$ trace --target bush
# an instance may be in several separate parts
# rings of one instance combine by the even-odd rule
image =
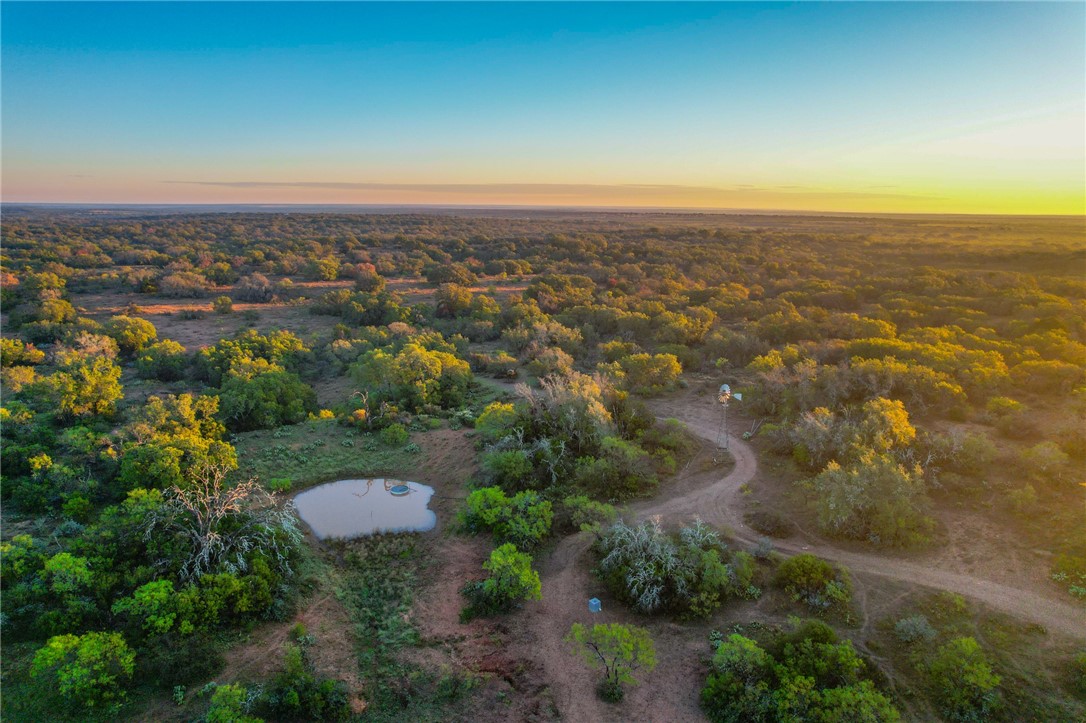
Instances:
[[[926,542],[935,523],[926,513],[929,503],[925,490],[926,484],[919,466],[907,469],[889,454],[866,450],[845,468],[835,461],[829,462],[823,471],[808,482],[815,493],[819,526],[828,533],[887,546],[912,546]]]
[[[594,501],[583,495],[577,495],[564,498],[559,509],[556,527],[566,532],[598,532],[602,529],[613,524],[618,513],[613,506],[608,504]]]
[[[163,381],[175,381],[184,378],[189,362],[189,358],[184,347],[176,341],[166,339],[151,345],[139,353],[135,361],[137,373],[141,378],[156,379]]]
[[[254,716],[250,716],[245,713],[248,692],[245,687],[238,684],[217,686],[211,700],[209,709],[206,715],[206,723],[262,723],[261,719]]]
[[[157,331],[154,325],[147,320],[122,315],[113,317],[105,323],[103,330],[105,334],[116,341],[120,353],[126,357],[132,357],[157,340]]]
[[[917,614],[900,620],[895,624],[895,633],[899,640],[906,643],[922,642],[927,643],[934,641],[938,634],[924,615]]]
[[[234,292],[238,299],[246,302],[265,303],[271,301],[274,296],[274,288],[267,276],[257,273],[241,278],[235,287]]]
[[[349,719],[351,715],[347,687],[342,681],[325,678],[318,678],[311,672],[303,649],[297,645],[287,644],[285,656],[285,670],[274,679],[259,701],[259,708],[262,713],[274,719],[325,721],[340,721]]]
[[[959,637],[938,648],[931,661],[926,667],[929,680],[933,687],[942,712],[952,721],[976,722],[988,720],[990,715],[999,705],[999,687],[1001,680],[993,671],[983,651],[973,637]]]
[[[615,623],[607,624],[597,624],[589,628],[575,622],[566,638],[567,642],[573,644],[578,652],[591,667],[604,669],[604,677],[597,686],[597,693],[604,701],[612,703],[620,701],[624,695],[622,683],[637,683],[632,674],[640,669],[651,671],[656,665],[655,647],[647,629],[636,626]]]
[[[221,416],[228,427],[235,431],[247,431],[257,429],[270,429],[284,425],[294,424],[304,421],[310,413],[317,411],[316,396],[312,388],[300,380],[296,374],[286,371],[277,365],[259,361],[233,365],[224,379],[220,394]]]
[[[33,345],[17,339],[5,338],[0,338],[0,366],[6,367],[39,364],[45,360],[45,354]]]
[[[761,534],[777,538],[785,538],[792,534],[794,527],[793,523],[771,510],[758,510],[744,516],[748,525]]]
[[[206,278],[198,274],[190,272],[178,272],[164,277],[158,284],[159,293],[164,296],[176,298],[195,298],[204,296],[209,291],[209,284]]]
[[[461,619],[466,621],[474,617],[507,612],[518,606],[524,600],[541,600],[541,586],[538,573],[531,568],[531,558],[528,554],[520,552],[511,544],[504,544],[493,551],[482,567],[490,573],[489,577],[481,581],[468,584],[462,591],[469,601],[469,605],[461,612]]]
[[[851,583],[847,573],[843,568],[836,568],[830,563],[807,552],[783,561],[776,571],[774,581],[776,585],[783,588],[793,601],[800,602],[817,611],[826,611],[834,608],[846,609],[851,600]]]
[[[1066,585],[1069,593],[1077,598],[1086,599],[1086,555],[1066,554],[1060,554],[1055,557],[1051,570],[1051,578],[1062,585]]]
[[[553,517],[551,501],[542,499],[535,491],[523,491],[509,499],[499,487],[487,487],[473,491],[468,497],[460,516],[462,524],[470,531],[492,530],[498,543],[510,543],[522,551],[532,551],[549,534]]]
[[[730,554],[716,532],[698,520],[691,525],[681,528],[676,536],[666,535],[656,522],[646,522],[634,528],[619,521],[600,540],[596,548],[601,558],[598,571],[610,589],[621,599],[639,612],[673,611],[685,616],[707,617],[729,598],[758,596],[759,591],[751,585],[753,574],[752,557],[742,552]]]
[[[394,447],[400,447],[406,444],[410,438],[410,434],[404,425],[399,423],[393,423],[379,431],[379,437],[384,444]]]
[[[742,723],[749,721],[817,721],[823,723],[842,721],[861,721],[875,723],[898,721],[900,716],[887,697],[876,689],[870,680],[862,679],[866,666],[848,641],[840,642],[832,629],[818,621],[795,622],[793,631],[778,636],[765,650],[755,641],[735,633],[718,643],[711,665],[711,672],[701,693],[702,708],[713,722]]]
[[[233,303],[230,297],[224,295],[215,298],[212,303],[212,308],[215,313],[223,315],[229,314],[233,312]]]
[[[268,481],[267,485],[267,489],[272,492],[284,492],[290,490],[293,484],[292,478],[273,478]]]
[[[45,646],[35,653],[31,668],[32,677],[49,676],[55,683],[57,692],[72,702],[92,708],[104,706],[119,702],[125,698],[124,686],[131,679],[134,668],[135,654],[129,648],[123,637],[119,633],[91,632],[79,636],[63,635],[51,637]]]

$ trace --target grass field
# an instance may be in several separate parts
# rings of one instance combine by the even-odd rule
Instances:
[[[256,431],[237,435],[234,440],[240,465],[238,473],[243,478],[252,477],[267,485],[271,480],[290,479],[290,489],[298,489],[332,480],[366,476],[401,474],[412,468],[419,452],[417,445],[394,447],[382,443],[377,436],[339,424],[333,419],[319,419],[277,429]]]

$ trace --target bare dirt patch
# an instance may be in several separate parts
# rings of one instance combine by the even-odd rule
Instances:
[[[290,621],[267,624],[256,629],[245,642],[231,648],[225,655],[225,665],[218,678],[224,681],[258,682],[273,677],[283,669],[284,648],[291,638],[291,632],[299,622],[315,640],[306,650],[316,675],[341,679],[345,681],[353,695],[357,695],[361,685],[357,672],[353,624],[347,611],[332,590],[322,587]]]
[[[160,339],[173,339],[190,351],[213,345],[223,338],[232,338],[247,328],[253,328],[263,333],[279,330],[291,331],[303,339],[310,339],[316,334],[328,333],[338,320],[334,317],[310,314],[305,305],[286,303],[255,304],[251,303],[235,303],[231,314],[216,314],[211,312],[211,299],[185,300],[169,300],[118,293],[72,294],[72,304],[86,308],[88,316],[100,322],[118,314],[124,314],[130,302],[136,304],[140,310],[132,316],[147,320],[155,325]],[[207,315],[202,318],[182,318],[183,312],[201,312]],[[258,316],[255,320],[249,320],[244,312],[253,312]]]

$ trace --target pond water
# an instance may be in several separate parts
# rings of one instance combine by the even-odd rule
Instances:
[[[295,496],[294,501],[298,514],[318,538],[352,538],[380,532],[429,531],[436,525],[436,514],[428,508],[428,503],[434,492],[433,488],[422,484],[390,479],[379,478],[344,480],[323,484],[304,491]]]

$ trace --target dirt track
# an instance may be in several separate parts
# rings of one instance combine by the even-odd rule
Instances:
[[[585,616],[585,599],[600,587],[580,561],[591,545],[591,538],[584,533],[563,539],[541,566],[544,601],[528,610],[534,656],[542,661],[556,706],[565,721],[620,721],[635,711],[638,721],[702,720],[696,700],[659,695],[662,690],[687,688],[690,676],[698,676],[698,649],[658,649],[658,668],[651,674],[652,684],[630,688],[622,707],[603,705],[594,693],[595,674],[573,659],[563,637],[573,622],[634,622],[630,613],[612,608],[597,616]],[[785,542],[774,541],[776,549],[792,554],[804,551],[843,563],[853,572],[897,580],[915,585],[959,593],[1016,617],[1041,624],[1048,629],[1074,639],[1086,639],[1086,611],[1071,604],[1033,592],[975,577],[896,559],[886,554],[861,553],[842,550],[823,540],[795,538]],[[631,509],[639,521],[658,515],[666,522],[684,521],[696,516],[717,527],[727,528],[732,538],[752,544],[762,537],[744,522],[737,499],[741,487],[755,477],[758,467],[755,451],[733,433],[728,444],[735,468],[710,484],[675,497],[650,500]],[[692,433],[716,444],[719,427],[719,409],[711,402],[699,402],[687,397],[654,402],[654,410],[660,417],[674,417],[686,423]]]
[[[967,575],[896,559],[886,554],[870,554],[841,550],[826,542],[812,539],[801,542],[774,542],[776,549],[791,553],[805,551],[845,564],[851,571],[886,577],[921,586],[950,591],[975,599],[1012,616],[1040,624],[1051,630],[1076,639],[1086,639],[1086,611],[1072,604],[1030,591]],[[744,522],[735,499],[741,486],[750,481],[757,471],[756,456],[750,446],[733,434],[729,439],[730,451],[735,460],[735,468],[728,474],[707,487],[681,497],[653,502],[637,512],[640,519],[655,515],[666,518],[696,515],[711,525],[729,527],[732,537],[752,544],[761,536]],[[687,399],[679,403],[668,399],[656,405],[656,411],[675,417],[686,423],[691,432],[715,443],[719,425],[719,411],[711,401],[698,404]]]

